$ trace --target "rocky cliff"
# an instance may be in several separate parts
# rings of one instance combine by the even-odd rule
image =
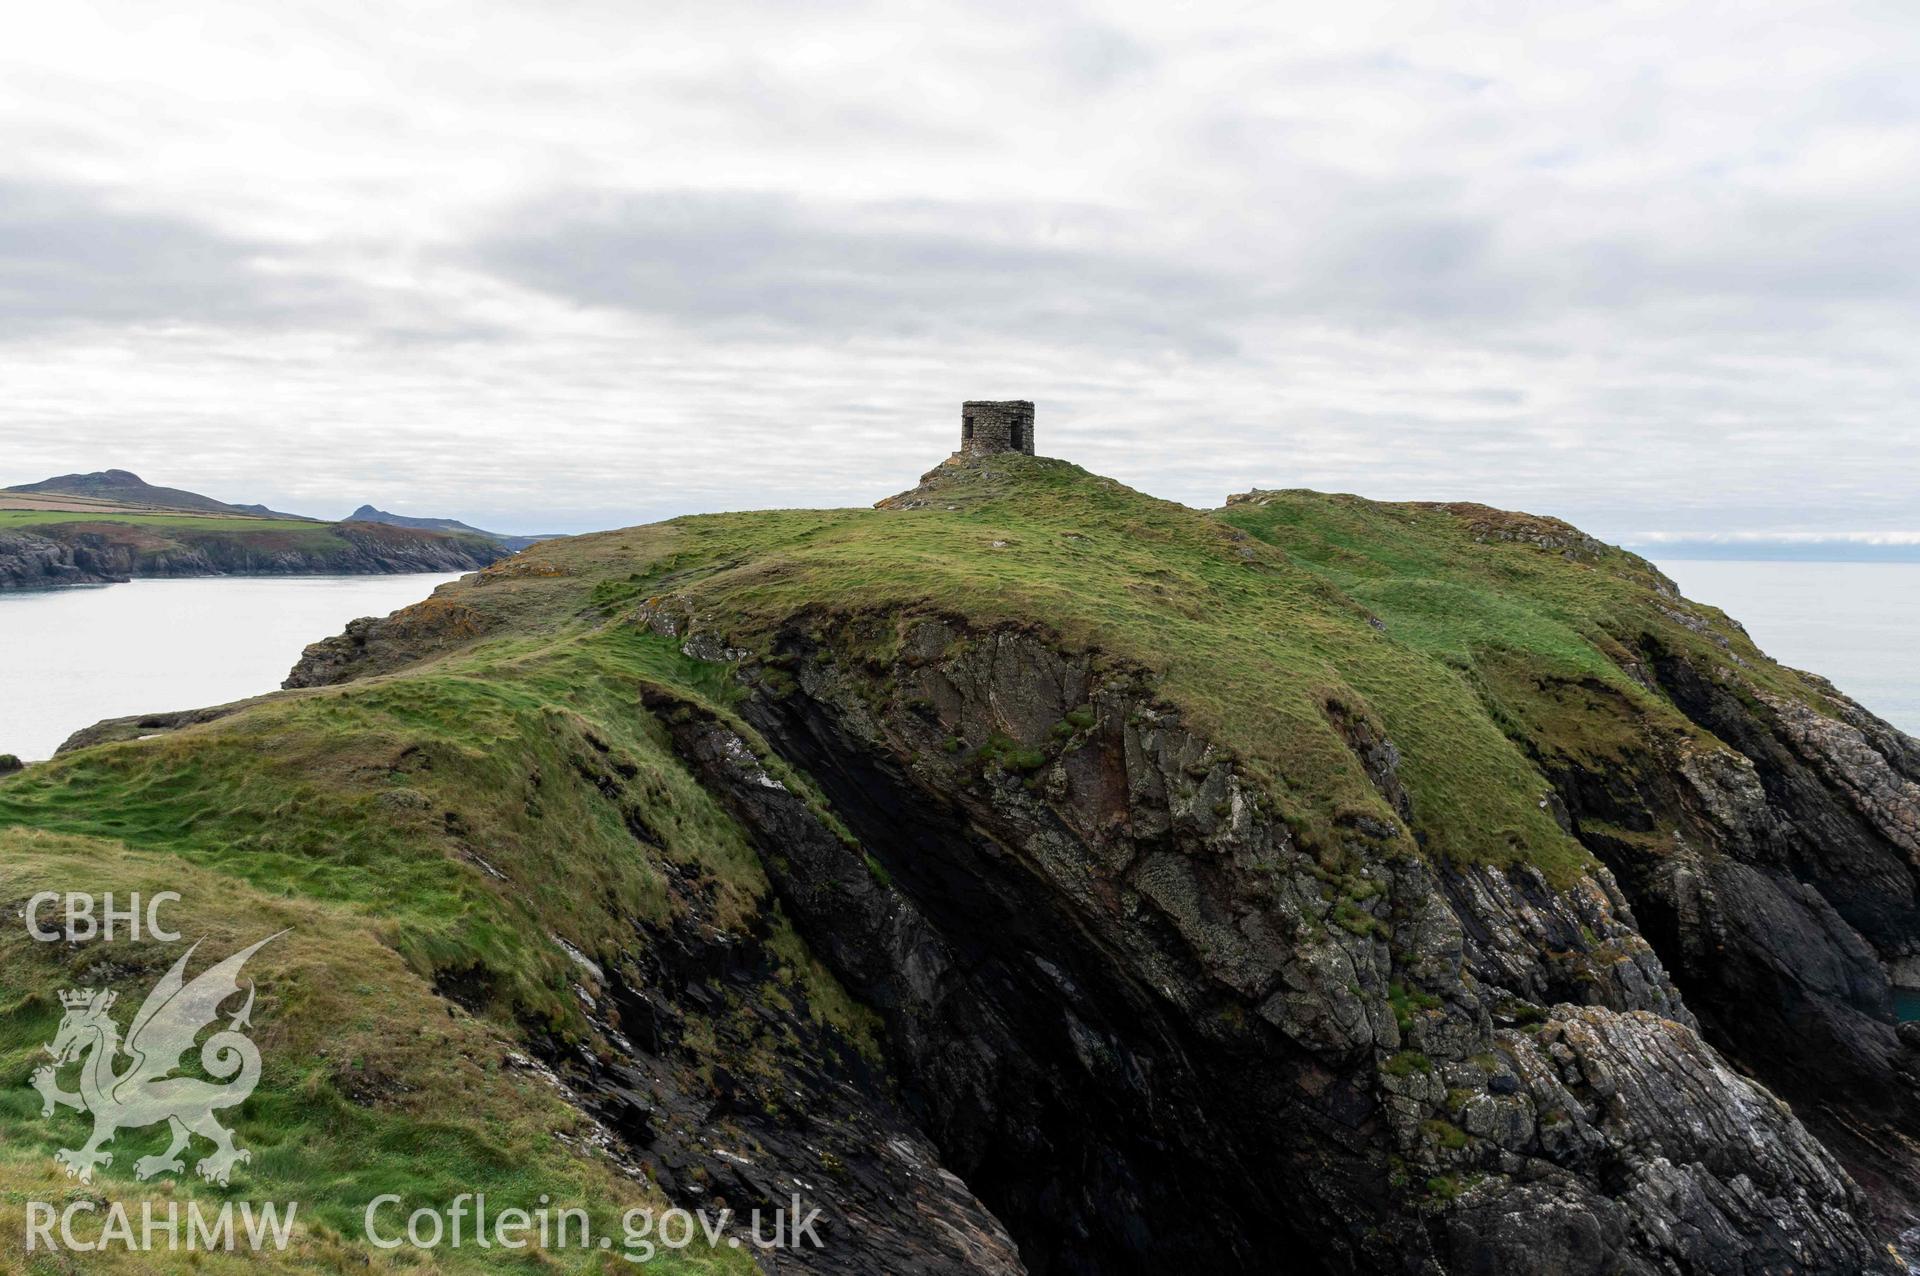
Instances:
[[[309,527],[271,526],[253,530],[245,521],[152,516],[143,522],[102,519],[46,523],[0,530],[0,589],[26,589],[75,584],[120,582],[136,577],[393,573],[475,570],[511,552],[486,538],[365,524],[314,524]]]
[[[1555,884],[1526,867],[1430,866],[1382,853],[1380,830],[1358,828],[1346,843],[1360,887],[1330,889],[1326,862],[1267,812],[1227,752],[1191,732],[1133,671],[1098,672],[1029,631],[972,631],[956,618],[910,626],[898,665],[880,674],[833,658],[834,644],[794,636],[796,688],[743,710],[770,748],[817,779],[863,851],[849,850],[793,796],[764,783],[750,746],[719,723],[669,714],[682,753],[755,834],[802,928],[854,990],[882,1010],[949,1165],[996,1207],[1043,1271],[1268,1270],[1280,1255],[1317,1254],[1319,1270],[1569,1272],[1716,1270],[1733,1254],[1751,1270],[1870,1271],[1886,1260],[1867,1201],[1834,1158],[1775,1096],[1743,1076],[1709,1045],[1604,864]],[[1751,948],[1811,906],[1797,900],[1730,938]],[[1847,1054],[1882,1058],[1892,1037],[1881,1012]],[[1833,1035],[1797,1033],[1784,1054],[1796,1060],[1835,1050]],[[1383,794],[1400,798],[1389,740],[1370,751]],[[883,887],[875,889],[861,856],[878,856]],[[1874,984],[1876,964],[1858,953],[1860,983]]]
[[[1727,617],[1689,602],[1649,565],[1551,520],[1469,506],[1389,505],[1301,492],[1252,492],[1209,514],[1159,502],[1052,460],[1000,457],[941,470],[877,510],[718,515],[539,546],[407,610],[312,647],[282,695],[140,741],[83,748],[0,784],[0,823],[122,839],[350,900],[419,981],[418,1001],[472,1015],[549,1081],[632,1188],[686,1204],[767,1202],[801,1190],[828,1214],[828,1249],[766,1260],[779,1270],[950,1272],[1852,1273],[1901,1270],[1898,1235],[1915,1221],[1915,1056],[1888,1003],[1919,955],[1920,747],[1817,679],[1771,663]],[[390,1059],[330,1083],[372,1114],[406,1112],[432,1090],[422,1065]]]

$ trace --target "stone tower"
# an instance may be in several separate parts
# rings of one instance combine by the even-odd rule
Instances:
[[[1034,405],[1030,400],[1008,401],[968,401],[963,404],[962,438],[959,454],[963,456],[1010,452],[1034,455]]]

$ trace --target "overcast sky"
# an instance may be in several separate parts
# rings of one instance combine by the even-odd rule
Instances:
[[[18,7],[0,38],[0,485],[112,465],[221,497],[337,517],[362,501],[509,530],[578,530],[709,509],[864,503],[903,488],[954,446],[962,398],[1034,398],[1040,450],[1198,506],[1252,486],[1312,486],[1391,498],[1470,499],[1564,515],[1615,541],[1704,534],[1920,541],[1920,5],[1888,3],[1311,4],[783,3],[85,3]]]

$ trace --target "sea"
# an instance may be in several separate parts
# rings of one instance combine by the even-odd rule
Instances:
[[[165,579],[36,591],[0,591],[0,751],[31,761],[47,759],[69,734],[104,718],[219,704],[275,690],[310,642],[338,633],[354,618],[388,613],[423,598],[458,574],[429,574]]]

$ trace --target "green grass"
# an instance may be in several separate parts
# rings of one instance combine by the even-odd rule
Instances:
[[[174,854],[272,893],[354,907],[381,921],[393,945],[423,972],[478,964],[498,973],[504,1001],[563,1027],[577,1019],[565,961],[540,935],[529,934],[472,857],[526,884],[512,899],[588,951],[618,945],[628,917],[666,920],[663,864],[639,855],[621,809],[577,772],[582,762],[617,780],[676,862],[694,862],[715,877],[717,916],[726,921],[748,916],[767,887],[742,834],[674,760],[656,725],[633,709],[643,685],[662,680],[699,699],[716,690],[716,669],[682,657],[670,643],[625,626],[526,650],[514,641],[481,647],[418,675],[280,698],[226,720],[154,740],[93,748],[30,769],[0,789],[0,827],[16,824],[125,842]]]
[[[1358,830],[1400,827],[1347,737],[1360,724],[1395,743],[1413,820],[1366,853],[1536,867],[1565,882],[1589,863],[1548,812],[1537,756],[1621,754],[1647,731],[1698,735],[1675,708],[1629,673],[1649,640],[1709,671],[1734,660],[1757,686],[1819,704],[1816,689],[1763,657],[1720,613],[1675,599],[1647,563],[1548,522],[1486,511],[1284,491],[1211,513],[1156,500],[1058,461],[1009,456],[944,474],[926,509],[783,511],[693,517],[541,545],[448,588],[411,614],[423,636],[417,663],[338,687],[276,695],[217,721],[144,740],[105,744],[0,778],[0,900],[41,889],[180,888],[191,899],[190,929],[219,951],[291,922],[296,937],[258,959],[274,990],[272,1069],[239,1121],[244,1142],[259,1149],[246,1190],[314,1201],[300,1269],[331,1270],[369,1258],[340,1237],[376,1184],[420,1196],[483,1185],[502,1200],[537,1188],[605,1210],[634,1197],[634,1185],[554,1134],[575,1119],[554,1094],[498,1063],[531,1030],[599,1050],[572,987],[577,973],[552,935],[605,962],[634,942],[634,922],[670,922],[699,897],[705,925],[761,932],[782,966],[763,991],[770,1006],[796,1002],[861,1054],[876,1053],[874,1019],[826,974],[777,910],[748,839],[680,763],[640,700],[654,686],[728,717],[745,691],[730,666],[693,660],[645,622],[653,614],[693,615],[701,632],[767,659],[781,636],[810,635],[868,674],[876,701],[894,695],[887,672],[912,621],[929,616],[1023,628],[1109,668],[1138,670],[1191,727],[1237,758],[1259,801],[1282,818],[1342,887],[1333,924],[1378,935],[1352,849]],[[47,1154],[71,1133],[41,1122],[21,1097],[34,1051],[51,1033],[58,989],[92,978],[135,989],[150,981],[159,952],[109,964],[92,951],[24,944],[17,930],[0,945],[6,978],[0,985],[0,1205],[56,1188]],[[1096,726],[1091,708],[1076,708],[1029,740],[994,734],[970,761],[1037,781],[1051,756]],[[451,1011],[433,984],[451,972],[482,990],[477,1014]],[[1431,994],[1396,982],[1389,999],[1404,1028],[1438,1005]],[[768,768],[839,827],[805,776],[769,757]],[[108,1172],[115,1193],[138,1194],[125,1156]],[[792,673],[768,663],[761,686],[789,694]],[[1465,1137],[1444,1122],[1428,1132],[1444,1148]],[[1409,1051],[1387,1065],[1410,1074],[1425,1062]]]
[[[1390,504],[1290,491],[1209,514],[1155,499],[1058,461],[1016,457],[951,472],[926,510],[787,510],[694,517],[542,545],[451,595],[524,643],[619,627],[650,597],[693,611],[730,644],[764,652],[781,629],[810,629],[862,658],[889,660],[899,617],[958,614],[976,625],[1045,623],[1060,644],[1144,667],[1198,730],[1235,752],[1275,808],[1311,843],[1336,845],[1360,816],[1388,826],[1394,817],[1335,724],[1332,706],[1394,740],[1426,854],[1465,862],[1530,863],[1563,880],[1587,861],[1541,803],[1548,785],[1516,739],[1597,753],[1616,748],[1648,721],[1685,734],[1694,728],[1625,672],[1642,632],[1706,663],[1739,654],[1765,686],[1805,697],[1797,678],[1771,665],[1716,611],[1690,607],[1710,628],[1699,634],[1670,620],[1658,575],[1638,558],[1585,540],[1563,525],[1471,507]],[[1018,773],[1043,763],[1046,741],[991,741],[981,760]],[[1583,683],[1610,700],[1596,711],[1562,691]],[[700,691],[721,701],[738,692],[713,670]]]
[[[1401,1032],[1408,1031],[1420,1015],[1427,1011],[1439,1008],[1443,1004],[1438,997],[1416,988],[1410,989],[1403,982],[1395,981],[1389,985],[1388,1001]]]
[[[359,1210],[383,1190],[423,1205],[482,1190],[495,1202],[529,1205],[542,1194],[589,1208],[599,1229],[636,1204],[661,1205],[589,1150],[582,1121],[538,1076],[501,1065],[527,1025],[598,1050],[572,985],[580,976],[551,934],[604,961],[633,943],[633,919],[667,922],[678,906],[664,886],[669,867],[694,874],[710,926],[765,929],[783,963],[765,995],[791,1005],[797,991],[816,1020],[868,1055],[876,1054],[874,1019],[835,985],[768,901],[764,873],[742,834],[671,756],[657,725],[634,709],[644,686],[663,679],[692,699],[720,689],[713,671],[631,625],[576,631],[548,644],[513,638],[463,652],[419,675],[277,698],[234,717],[157,739],[98,747],[34,767],[0,785],[0,896],[16,900],[41,889],[180,891],[175,926],[222,954],[287,924],[295,933],[254,959],[275,1000],[255,1014],[268,1071],[235,1127],[256,1158],[224,1196],[298,1200],[314,1231],[288,1269],[334,1270],[361,1261]],[[0,1202],[45,1199],[60,1186],[50,1153],[77,1143],[78,1119],[43,1122],[25,1080],[59,1016],[55,991],[99,979],[106,951],[31,944],[17,927],[4,940],[6,1028],[0,1035]],[[134,1000],[176,950],[114,942],[108,978]],[[123,1135],[101,1180],[123,1201],[146,1195],[129,1168],[150,1140]],[[463,974],[485,993],[477,1017],[434,994],[437,975]],[[432,1270],[549,1270],[536,1262],[471,1251]],[[751,1270],[736,1254],[688,1254],[655,1263],[666,1271]],[[650,840],[640,842],[624,817],[628,806],[643,813]],[[582,1267],[556,1254],[557,1270],[600,1270],[597,1255]]]
[[[1425,1054],[1417,1051],[1403,1050],[1394,1055],[1382,1066],[1382,1070],[1390,1075],[1402,1078],[1434,1071],[1431,1061]]]
[[[277,929],[292,928],[248,964],[260,988],[252,1034],[264,1058],[261,1084],[229,1121],[252,1158],[225,1188],[202,1183],[191,1172],[204,1143],[189,1149],[187,1174],[140,1184],[130,1169],[137,1157],[165,1148],[165,1127],[123,1131],[112,1144],[115,1159],[89,1189],[65,1178],[52,1160],[55,1149],[80,1145],[87,1119],[64,1108],[43,1120],[37,1095],[24,1084],[61,1017],[58,988],[126,984],[122,1002],[133,1001],[179,953],[178,946],[116,940],[111,949],[35,943],[20,926],[0,933],[0,964],[7,972],[0,1030],[0,1212],[12,1216],[0,1266],[35,1273],[73,1270],[44,1254],[26,1262],[17,1221],[28,1200],[118,1199],[137,1214],[142,1201],[298,1201],[296,1241],[287,1253],[249,1262],[250,1270],[337,1271],[375,1261],[376,1271],[619,1270],[597,1257],[555,1255],[553,1268],[475,1250],[441,1251],[424,1267],[371,1252],[359,1241],[366,1202],[388,1191],[415,1205],[442,1205],[463,1192],[485,1192],[491,1201],[533,1204],[542,1196],[588,1210],[598,1230],[613,1228],[624,1209],[663,1205],[600,1158],[577,1153],[590,1130],[541,1077],[506,1062],[517,1046],[499,1026],[451,1007],[384,942],[379,924],[358,909],[270,891],[161,852],[137,851],[94,839],[0,830],[0,892],[11,898],[83,884],[92,892],[177,891],[184,897],[168,917],[216,959]],[[736,1256],[689,1252],[661,1262],[667,1272],[747,1271]],[[152,1271],[147,1255],[91,1255],[86,1270]],[[194,1269],[239,1270],[241,1260],[204,1257]],[[120,1006],[123,1027],[133,1006]]]
[[[1563,875],[1586,860],[1540,806],[1544,783],[1483,705],[1471,677],[1447,660],[1438,637],[1383,635],[1368,623],[1370,608],[1326,574],[1229,527],[1223,519],[1150,498],[1060,462],[1015,458],[995,463],[997,479],[962,472],[932,510],[776,512],[683,519],[672,524],[678,562],[715,564],[709,575],[684,569],[676,588],[730,623],[729,640],[752,648],[797,614],[824,628],[846,614],[959,614],[978,624],[1046,622],[1066,647],[1090,647],[1146,666],[1199,730],[1233,749],[1286,817],[1313,840],[1331,844],[1357,815],[1389,823],[1392,814],[1329,719],[1330,700],[1379,721],[1405,755],[1404,775],[1431,852],[1469,861],[1530,861]],[[576,570],[585,570],[601,538],[569,543]],[[1515,639],[1572,649],[1560,634]],[[1020,766],[1033,759],[1004,748],[995,757]]]
[[[1422,1129],[1429,1139],[1440,1147],[1447,1150],[1460,1150],[1467,1146],[1469,1139],[1465,1132],[1446,1120],[1437,1118],[1422,1121]]]

